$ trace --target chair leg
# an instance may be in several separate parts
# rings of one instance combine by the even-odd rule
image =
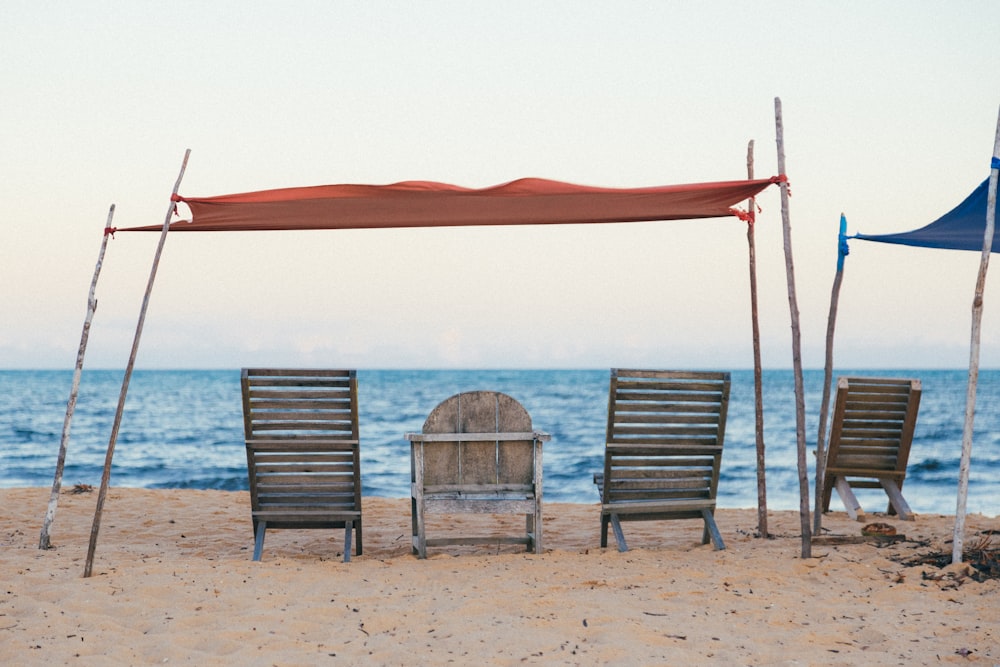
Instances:
[[[534,553],[539,554],[543,552],[542,527],[542,510],[540,501],[536,500],[536,503],[533,517],[531,517],[533,525],[532,525]]]
[[[353,526],[353,521],[345,521],[345,537],[343,555],[344,562],[350,562],[351,558],[351,542]]]
[[[419,531],[417,515],[417,502],[415,497],[411,496],[411,554],[418,554],[418,547],[417,549]]]
[[[426,529],[424,511],[422,504],[418,502],[416,509],[416,521],[417,525],[416,546],[415,550],[419,559],[426,559]]]
[[[356,539],[355,555],[359,556],[362,555],[362,530],[363,524],[360,518],[354,522],[355,537]]]
[[[255,541],[255,545],[253,557],[253,561],[260,561],[262,552],[266,527],[266,521],[258,521],[256,526]]]
[[[822,512],[825,513],[829,512],[833,489],[835,480],[826,476],[824,479],[824,485],[822,495]]]
[[[601,514],[601,536],[600,545],[602,549],[607,547],[609,516],[605,514]]]
[[[703,544],[707,544],[710,538],[717,550],[724,550],[725,546],[723,540],[715,522],[713,511],[703,508],[702,513],[705,525],[703,539]]]
[[[899,485],[892,479],[879,479],[880,482],[890,499],[890,510],[895,510],[901,520],[914,520],[914,515],[902,495]]]
[[[849,517],[854,520],[862,522],[866,521],[866,517],[864,512],[852,491],[849,482],[843,477],[838,476],[835,480],[835,487],[839,495]]]
[[[619,518],[617,514],[610,514],[610,520],[619,552],[627,552],[628,548],[621,526]]]

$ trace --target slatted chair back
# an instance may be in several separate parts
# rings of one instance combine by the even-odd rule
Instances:
[[[912,513],[901,493],[916,425],[922,387],[919,379],[863,377],[839,377],[837,387],[824,475],[823,511],[828,511],[832,492],[836,488],[849,513],[855,518],[864,521],[864,514],[851,488],[883,488],[890,497],[888,512],[899,514],[901,518],[912,518]]]
[[[429,415],[420,434],[406,434],[411,443],[413,538],[414,551],[422,558],[426,556],[426,547],[456,544],[523,543],[537,552],[541,551],[542,442],[550,436],[534,430],[527,410],[512,397],[495,391],[473,391],[455,395],[439,404]],[[453,536],[431,539],[426,539],[426,514],[468,513],[525,514],[528,530],[523,538]]]
[[[715,526],[714,517],[731,381],[729,372],[709,372],[613,369],[611,373],[604,467],[603,473],[595,476],[602,500],[602,546],[606,546],[608,522],[612,523],[620,550],[628,549],[618,521],[695,518],[705,520],[704,541],[713,540],[718,548],[725,548]]]
[[[259,561],[266,528],[345,528],[345,560],[349,560],[352,528],[356,536],[356,554],[362,553],[361,483],[356,371],[345,370],[243,369],[241,376],[245,436],[253,522],[256,541],[254,559]]]

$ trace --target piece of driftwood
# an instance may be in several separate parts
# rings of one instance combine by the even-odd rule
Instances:
[[[867,543],[886,544],[907,541],[906,535],[895,535],[837,535],[815,536],[812,539],[812,544],[817,545],[838,545]]]
[[[962,562],[969,476],[974,426],[974,420],[978,380],[983,299],[990,256],[992,252],[994,233],[998,183],[1000,176],[1000,112],[998,118],[988,187],[986,221],[984,232],[984,239],[972,308],[972,321],[970,337],[970,358],[963,428],[962,448],[960,459],[955,528],[953,534],[953,564]]]
[[[888,512],[906,520],[913,519],[913,514],[901,493],[917,418],[921,393],[921,382],[915,379],[856,377],[840,377],[838,381],[829,442],[824,469],[822,510],[828,512],[833,489],[837,491],[849,516],[859,521],[868,520],[852,488],[883,488],[890,499]]]
[[[751,197],[748,204],[748,218],[747,231],[751,304],[752,337],[754,361],[754,385],[755,407],[757,499],[758,533],[765,538],[768,534],[764,424],[762,376],[762,364],[758,307],[758,296],[756,262],[755,235],[756,199]],[[747,161],[748,179],[754,179],[754,140],[748,143]]]
[[[820,407],[816,453],[815,492],[814,497],[814,532],[820,531],[822,526],[824,488],[827,444],[827,432],[833,369],[833,347],[840,293],[844,272],[844,259],[846,255],[846,217],[841,213],[840,225],[838,257],[837,267],[832,288],[826,335],[826,347],[824,371],[824,382]]]
[[[731,380],[730,373],[612,369],[610,382],[604,469],[593,477],[601,497],[601,546],[606,547],[609,524],[613,531],[620,552],[628,549],[620,522],[698,518],[704,521],[703,544],[712,541],[717,549],[725,548],[714,518]]]
[[[137,356],[138,350],[155,279],[176,204],[173,199],[177,194],[187,166],[191,151],[187,149],[177,178],[175,182],[150,271],[144,295],[129,357],[124,374],[115,416],[108,445],[90,538],[83,577],[91,577],[103,510],[110,484],[110,478],[114,452],[123,416],[126,399]]]
[[[440,403],[426,419],[421,433],[409,433],[404,436],[411,442],[411,496],[412,550],[420,558],[425,558],[428,547],[468,544],[525,544],[527,549],[539,554],[542,549],[542,444],[550,435],[533,429],[530,416],[521,404],[511,397],[495,391],[474,391],[457,394]],[[521,514],[525,516],[525,534],[516,536],[474,536],[454,534],[454,528],[449,528],[449,535],[427,538],[427,515],[451,515],[460,513]]]
[[[791,323],[792,345],[792,355],[794,378],[797,455],[797,465],[800,493],[800,519],[802,534],[801,556],[809,559],[811,539],[809,485],[806,452],[804,382],[802,368],[801,345],[801,327],[796,293],[791,236],[791,229],[789,205],[789,193],[785,160],[782,107],[780,98],[775,97],[775,108],[777,160],[779,176],[784,178],[780,183],[780,194],[787,289]]]
[[[97,306],[96,289],[106,251],[116,205],[111,204],[107,219],[96,265],[88,295],[87,310],[84,322],[62,431],[54,478],[46,513],[40,533],[39,549],[47,549],[51,548],[50,530],[56,514],[70,436],[71,426],[79,393],[79,388],[90,330]]]
[[[261,560],[266,529],[345,529],[343,560],[350,561],[352,531],[355,537],[356,554],[362,554],[361,476],[356,371],[350,370],[242,369],[241,376],[245,437],[251,501],[251,511],[255,540],[253,560]]]

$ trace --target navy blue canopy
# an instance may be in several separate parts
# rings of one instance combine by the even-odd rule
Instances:
[[[982,252],[985,234],[989,179],[988,178],[954,209],[924,227],[908,232],[879,235],[856,234],[853,238],[879,242],[931,248],[969,250]],[[996,234],[993,239],[992,252],[1000,252],[1000,234]],[[1000,223],[1000,206],[997,206],[996,220]]]

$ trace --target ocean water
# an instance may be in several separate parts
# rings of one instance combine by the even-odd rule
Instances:
[[[364,495],[408,497],[409,458],[405,432],[419,431],[427,414],[442,400],[460,391],[487,389],[508,393],[526,406],[536,428],[552,434],[544,449],[544,495],[548,501],[592,503],[598,499],[591,475],[602,467],[609,371],[603,370],[359,370],[359,411]],[[188,371],[136,371],[133,375],[114,456],[111,486],[240,490],[247,488],[238,370]],[[33,486],[51,487],[73,372],[47,371],[0,371],[0,487]],[[921,378],[924,391],[903,494],[916,513],[955,513],[967,377],[967,370],[873,371],[838,371],[837,375],[873,375]],[[79,484],[99,485],[121,385],[122,371],[86,370],[83,374],[63,476],[63,487]],[[799,509],[794,403],[794,376],[790,370],[764,371],[764,421],[768,508]],[[719,494],[719,507],[757,507],[753,371],[735,371],[733,379]],[[1000,514],[1000,382],[1000,371],[984,370],[980,374],[967,511],[995,516]],[[805,371],[809,477],[812,481],[823,372]],[[857,490],[858,499],[868,511],[885,511],[886,499],[881,491]],[[835,495],[831,509],[843,509]]]

